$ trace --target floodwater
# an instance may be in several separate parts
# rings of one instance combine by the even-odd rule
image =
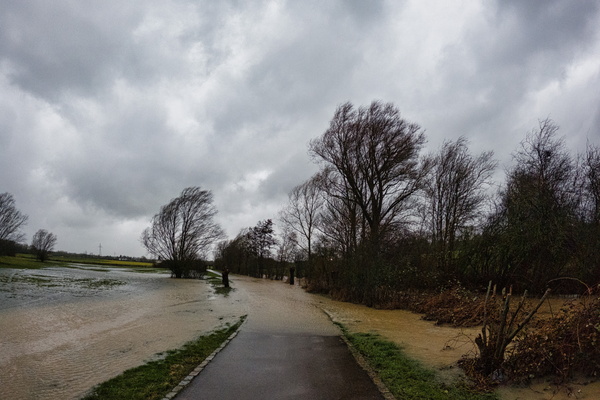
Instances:
[[[352,332],[368,332],[378,334],[384,338],[401,346],[407,355],[419,361],[424,365],[435,370],[442,380],[453,380],[462,375],[462,371],[457,365],[458,360],[465,354],[475,354],[476,350],[474,339],[480,332],[481,327],[469,328],[455,328],[447,326],[436,326],[433,322],[421,320],[421,315],[403,310],[376,310],[365,306],[333,301],[322,296],[319,302],[321,307],[326,310],[334,321],[342,323]],[[496,391],[501,400],[595,400],[600,399],[600,382],[587,383],[583,378],[580,382],[558,387],[542,379],[526,387],[500,386]],[[550,314],[551,308],[555,313],[565,301],[554,298],[551,305],[547,304],[540,309],[541,314]]]
[[[180,347],[184,343],[229,322],[235,322],[241,315],[235,300],[216,296],[207,281],[170,279],[169,275],[153,273],[136,273],[124,269],[79,266],[78,268],[49,268],[38,270],[22,270],[0,269],[0,399],[78,399],[94,386],[124,371],[157,357],[157,353]]]
[[[95,385],[156,357],[157,353],[176,348],[202,334],[248,315],[244,327],[245,331],[280,333],[290,332],[323,335],[340,335],[339,329],[330,321],[342,322],[350,331],[376,333],[402,346],[408,355],[437,370],[443,379],[454,379],[461,373],[456,363],[463,354],[475,351],[473,340],[479,328],[460,329],[437,325],[421,319],[420,315],[401,310],[377,310],[358,305],[334,301],[326,297],[308,294],[298,286],[291,286],[280,282],[230,275],[233,290],[228,296],[216,295],[207,281],[170,279],[169,274],[139,273],[124,269],[82,266],[76,268],[50,268],[39,270],[20,270],[0,269],[0,399],[78,399]],[[550,385],[541,383],[525,388],[502,388],[499,392],[503,400],[532,399],[539,400],[600,399],[600,384],[573,385],[558,392]]]

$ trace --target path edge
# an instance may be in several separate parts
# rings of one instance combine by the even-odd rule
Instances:
[[[199,375],[204,368],[213,360],[218,353],[222,350],[237,336],[247,319],[247,316],[242,323],[238,327],[227,339],[222,342],[220,346],[216,349],[207,357],[189,374],[176,386],[166,395],[161,400],[171,400],[189,384],[195,377]]]
[[[340,337],[344,342],[353,356],[356,361],[363,370],[365,370],[372,381],[376,386],[384,398],[386,400],[397,400],[396,398],[381,379],[378,375],[375,370],[368,361],[355,347],[346,337],[342,331]],[[331,322],[336,323],[333,315],[323,308],[322,310],[329,318]]]

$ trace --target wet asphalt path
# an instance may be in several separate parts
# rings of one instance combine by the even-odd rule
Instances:
[[[246,308],[248,316],[239,333],[175,399],[179,400],[204,399],[233,399],[238,400],[253,399],[380,399],[384,398],[366,373],[357,363],[340,336],[340,331],[319,308],[314,296],[305,293],[301,288],[275,282],[236,277],[232,277],[235,293],[241,306]]]

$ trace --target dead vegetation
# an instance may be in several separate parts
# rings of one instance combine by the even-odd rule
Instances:
[[[454,284],[451,288],[427,293],[420,291],[396,291],[380,288],[375,296],[377,309],[404,309],[423,314],[423,318],[439,324],[447,324],[458,327],[482,326],[481,332],[474,342],[477,352],[467,355],[460,361],[460,365],[468,376],[481,388],[490,388],[499,383],[525,383],[536,378],[552,378],[558,385],[568,382],[575,377],[586,376],[595,381],[600,374],[600,285],[570,300],[548,299],[549,291],[541,298],[528,298],[525,294],[516,302],[510,290],[498,293],[492,286],[487,295],[471,291]],[[564,304],[559,310],[551,304]],[[338,300],[345,300],[339,292]]]
[[[592,379],[596,379],[600,373],[600,291],[598,286],[584,296],[566,303],[560,311],[549,318],[538,320],[522,335],[504,364],[504,369],[511,380],[521,382],[544,376],[553,376],[557,384],[565,383],[577,376],[586,376]]]
[[[525,296],[515,305],[511,305],[511,294],[507,293],[497,296],[494,291],[486,297],[482,330],[475,341],[479,351],[476,356],[465,356],[459,363],[467,375],[484,389],[503,382],[526,383],[536,378],[549,377],[557,384],[565,384],[575,377],[587,376],[594,381],[600,372],[600,292],[597,288],[578,298],[567,302],[559,312],[534,320],[533,317],[547,297],[549,290],[538,302],[526,301]]]

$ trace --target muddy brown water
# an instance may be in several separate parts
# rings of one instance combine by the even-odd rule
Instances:
[[[454,379],[460,372],[455,363],[463,354],[474,350],[472,340],[478,329],[459,329],[436,325],[421,319],[420,315],[401,310],[377,310],[358,305],[334,301],[326,297],[307,294],[299,287],[276,282],[231,275],[233,291],[227,296],[217,295],[206,281],[169,279],[169,275],[138,273],[123,269],[80,266],[76,268],[49,268],[41,270],[20,270],[0,269],[0,399],[78,399],[94,386],[130,368],[157,357],[158,353],[176,348],[202,334],[248,315],[244,330],[252,331],[291,332],[324,335],[339,335],[339,330],[330,320],[341,322],[352,331],[376,333],[402,346],[408,355],[437,370],[443,379]],[[526,388],[505,388],[499,392],[504,400],[523,399],[600,399],[600,384],[572,386],[570,397],[565,390],[555,394],[552,386],[543,383]]]
[[[155,357],[158,353],[179,347],[186,342],[227,322],[235,322],[241,314],[234,301],[217,298],[207,281],[170,279],[166,274],[144,274],[115,269],[85,268],[80,269],[64,268],[52,268],[40,270],[16,270],[0,269],[0,399],[78,399],[93,386]]]
[[[475,355],[476,347],[473,340],[479,333],[481,328],[456,328],[445,326],[438,326],[431,322],[422,320],[421,315],[403,310],[377,310],[360,305],[338,302],[323,297],[319,300],[322,308],[328,311],[334,320],[343,323],[351,332],[369,332],[377,334],[388,340],[400,345],[408,356],[421,362],[424,366],[434,369],[442,380],[451,381],[462,375],[462,371],[457,365],[458,360],[465,354]],[[574,399],[591,400],[600,400],[600,382],[589,383],[589,379],[582,378],[575,383],[558,387],[545,380],[539,380],[528,386],[519,387],[509,386],[500,386],[496,391],[501,400],[570,400]],[[566,300],[553,299],[544,304],[540,310],[541,316],[548,316],[559,310]]]

